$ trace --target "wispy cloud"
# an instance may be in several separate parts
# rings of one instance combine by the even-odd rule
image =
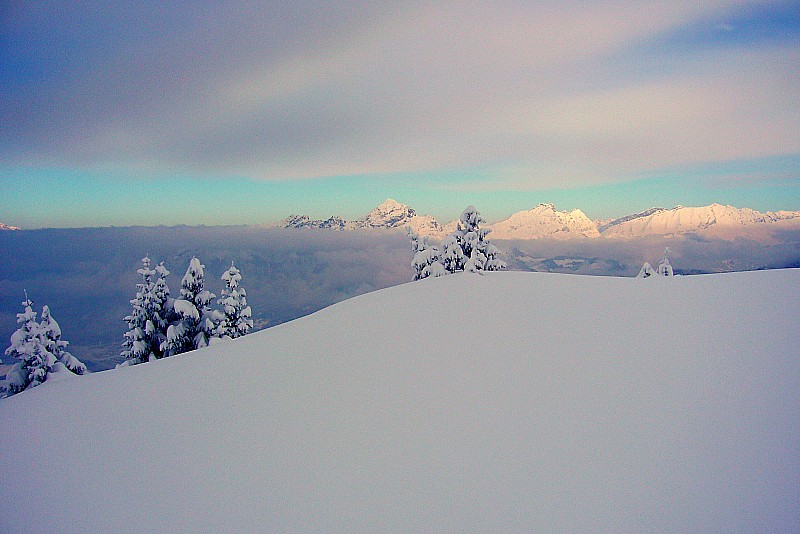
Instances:
[[[38,3],[18,3],[4,17],[0,70],[7,90],[0,98],[0,165],[63,166],[103,170],[123,168],[141,172],[175,172],[275,180],[343,175],[422,172],[445,169],[496,169],[490,175],[501,184],[512,174],[536,187],[567,187],[611,181],[659,168],[703,162],[765,157],[800,153],[800,24],[784,2],[656,2],[398,2],[389,7],[351,1],[322,5],[316,2],[195,4],[190,10],[183,5],[80,4],[55,10]]]

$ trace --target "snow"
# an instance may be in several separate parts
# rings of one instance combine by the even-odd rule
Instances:
[[[596,223],[592,222],[579,208],[568,212],[557,211],[553,204],[541,204],[529,210],[516,213],[509,218],[492,225],[493,237],[497,239],[530,239],[551,238],[562,239],[575,238],[600,237]]]
[[[174,309],[176,313],[183,317],[188,317],[195,320],[200,320],[200,315],[197,309],[193,303],[188,301],[184,299],[176,299],[174,302]]]
[[[728,205],[713,204],[705,207],[688,207],[678,206],[670,210],[655,208],[636,216],[629,216],[610,223],[603,229],[603,237],[638,237],[650,235],[677,235],[695,232],[700,232],[708,236],[733,238],[738,235],[748,235],[754,227],[777,225],[784,223],[791,224],[796,228],[800,222],[800,212],[761,212],[747,208],[738,208]]]
[[[771,234],[776,231],[800,229],[800,211],[761,212],[748,208],[739,208],[717,204],[699,207],[652,208],[642,212],[614,219],[593,222],[579,208],[568,211],[558,211],[553,204],[540,204],[528,210],[518,212],[492,225],[494,239],[565,239],[608,238],[633,238],[651,236],[674,236],[697,233],[710,238],[733,240],[739,237],[748,237],[766,243],[777,242]],[[457,229],[458,220],[443,225],[430,215],[417,215],[414,209],[391,199],[388,199],[360,220],[346,221],[338,217],[332,217],[326,221],[312,220],[307,216],[291,215],[277,225],[284,228],[332,228],[340,230],[410,228],[420,235],[440,239]]]
[[[353,221],[347,221],[338,216],[334,216],[326,220],[312,220],[308,215],[290,215],[277,225],[282,228],[332,229],[341,230],[411,228],[421,235],[439,238],[443,237],[447,233],[433,216],[416,214],[415,210],[408,206],[391,199],[387,199],[361,219]]]
[[[419,281],[357,297],[298,320],[210,347],[145,364],[45,384],[0,402],[0,473],[0,532],[239,532],[556,531],[797,532],[800,522],[800,269],[642,280],[513,272],[465,273]],[[35,513],[33,503],[47,503],[47,513]]]

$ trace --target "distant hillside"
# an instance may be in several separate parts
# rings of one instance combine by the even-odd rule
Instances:
[[[0,523],[4,532],[726,532],[797,532],[800,506],[798,423],[800,416],[800,269],[644,280],[526,273],[462,274],[410,283],[357,297],[297,320],[229,342],[147,364],[49,383],[0,402],[0,473]]]

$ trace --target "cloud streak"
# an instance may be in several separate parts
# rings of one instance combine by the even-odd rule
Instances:
[[[497,166],[500,183],[509,166],[519,170],[514,179],[545,187],[564,187],[605,182],[659,168],[703,162],[766,157],[800,152],[800,48],[795,27],[778,24],[771,39],[697,39],[697,27],[735,37],[743,23],[756,18],[738,1],[654,3],[650,2],[564,3],[542,2],[446,2],[442,3],[400,2],[386,9],[359,2],[339,2],[324,8],[312,2],[203,4],[189,11],[176,4],[133,8],[120,4],[54,9],[24,3],[6,17],[3,72],[13,90],[3,96],[0,164],[197,173],[213,176],[241,176],[273,180],[359,174],[380,174]],[[780,12],[782,4],[755,4]]]

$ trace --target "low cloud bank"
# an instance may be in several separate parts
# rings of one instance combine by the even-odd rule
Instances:
[[[129,300],[134,297],[141,257],[147,255],[157,262],[163,261],[172,274],[167,280],[174,296],[179,293],[180,281],[192,256],[197,256],[206,267],[206,287],[218,295],[224,284],[219,278],[232,261],[241,271],[257,327],[273,326],[313,312],[350,297],[412,280],[410,243],[401,231],[345,232],[269,229],[253,227],[179,227],[56,229],[0,233],[0,340],[4,349],[17,326],[16,318],[25,289],[34,301],[34,310],[49,305],[74,353],[94,371],[111,367],[120,361],[119,352],[125,325],[122,318],[130,312]],[[511,270],[530,270],[616,276],[635,276],[644,261],[657,262],[667,245],[675,272],[686,274],[800,266],[800,232],[783,232],[780,244],[768,245],[745,239],[730,242],[690,237],[679,239],[652,238],[632,240],[516,241],[495,240]]]

